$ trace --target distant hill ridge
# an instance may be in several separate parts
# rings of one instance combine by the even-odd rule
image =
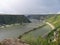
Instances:
[[[53,15],[28,15],[27,17],[30,19],[38,19],[38,20],[42,19],[43,20],[48,18],[52,16]]]
[[[0,25],[5,24],[9,24],[20,23],[30,23],[29,19],[23,15],[0,15]]]

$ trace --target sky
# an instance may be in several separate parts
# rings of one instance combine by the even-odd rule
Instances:
[[[60,0],[0,0],[0,13],[7,14],[53,14],[60,13]]]

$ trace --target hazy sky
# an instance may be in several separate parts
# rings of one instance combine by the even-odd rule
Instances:
[[[0,0],[0,13],[4,13],[13,14],[36,14],[49,13],[56,13],[60,12],[60,0]]]

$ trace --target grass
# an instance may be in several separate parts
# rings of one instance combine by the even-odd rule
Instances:
[[[25,41],[29,44],[32,45],[46,45],[48,44],[44,42],[48,42],[46,40],[41,37],[36,38],[32,36],[28,36],[21,39]]]
[[[36,38],[31,35],[26,36],[24,35],[25,36],[20,39],[24,40],[31,45],[60,45],[60,15],[56,15],[48,19],[47,20],[47,21],[54,25],[56,28],[53,30],[47,35],[50,35],[46,37],[48,38],[43,38],[40,36]],[[56,41],[54,42],[50,41],[50,37],[51,39],[54,35],[55,30],[56,31],[59,30],[59,34],[58,32],[59,35]],[[34,30],[35,30],[35,29],[34,28]],[[54,39],[54,38],[53,37],[53,39]]]
[[[58,27],[60,24],[60,15],[56,15],[48,19],[46,20],[51,23],[56,27]]]
[[[41,28],[47,25],[45,24],[36,28],[33,28],[33,29],[26,32],[19,36],[18,38],[21,38],[25,35],[31,32]]]

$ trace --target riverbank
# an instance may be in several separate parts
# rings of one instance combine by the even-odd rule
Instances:
[[[45,23],[50,26],[53,31],[55,28],[55,26],[48,22]],[[46,33],[41,37],[46,37],[47,34],[51,32],[52,31],[50,31]]]
[[[42,23],[27,23],[23,26],[20,25],[8,27],[4,28],[0,28],[0,41],[4,40],[2,39],[11,38],[17,38],[25,32],[26,32],[33,29],[34,28],[38,27],[44,24]]]
[[[23,34],[19,36],[20,39],[25,35],[33,31],[35,31],[39,29],[44,27],[45,25],[46,27],[46,24],[42,24],[44,25],[41,25],[38,27],[32,29],[28,31],[23,33]]]

